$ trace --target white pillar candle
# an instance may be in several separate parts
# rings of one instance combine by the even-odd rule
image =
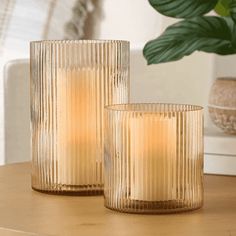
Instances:
[[[90,185],[97,184],[98,179],[96,175],[96,168],[101,164],[100,153],[98,153],[99,148],[98,147],[101,137],[100,117],[103,101],[99,100],[102,96],[100,96],[96,83],[100,83],[96,75],[96,69],[84,68],[82,69],[78,69],[58,70],[57,104],[58,130],[57,135],[59,146],[58,155],[58,182],[64,185]]]
[[[153,201],[167,201],[176,199],[176,171],[177,167],[176,158],[176,117],[164,117],[161,115],[143,114],[142,116],[133,118],[130,119],[130,154],[131,182],[130,197],[132,200]]]

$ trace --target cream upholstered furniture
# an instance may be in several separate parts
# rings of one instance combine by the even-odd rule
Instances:
[[[207,81],[207,76],[200,78],[192,73],[194,66],[193,59],[189,58],[176,64],[170,64],[147,66],[142,54],[142,50],[131,50],[131,102],[164,102],[183,103],[198,104],[207,108],[208,87],[210,83]],[[4,78],[5,122],[5,163],[21,162],[30,160],[30,129],[29,122],[30,118],[29,107],[29,61],[26,59],[22,60],[15,60],[6,64],[5,69]],[[205,135],[205,173],[227,174],[236,175],[236,136],[225,135],[211,124],[208,118],[207,109],[205,109],[206,124]],[[196,55],[192,57],[204,56],[202,55]],[[203,59],[202,64],[207,63]],[[187,65],[188,69],[184,70]]]
[[[4,69],[4,131],[5,163],[9,163],[30,160],[30,115],[29,92],[29,60],[15,60],[7,63]]]

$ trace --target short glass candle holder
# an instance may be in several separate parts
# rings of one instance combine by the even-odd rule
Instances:
[[[129,100],[129,42],[117,40],[54,40],[50,41],[45,41],[31,42],[31,81],[30,85],[31,95],[31,123],[32,145],[32,188],[39,191],[58,194],[95,195],[103,193],[103,184],[104,108],[105,105],[128,102]]]
[[[201,106],[170,104],[124,104],[122,105],[113,105],[106,107],[105,118],[105,184],[104,188],[105,200],[105,205],[107,208],[123,212],[136,213],[147,213],[151,214],[160,213],[168,213],[192,210],[202,207],[203,203],[203,110]]]

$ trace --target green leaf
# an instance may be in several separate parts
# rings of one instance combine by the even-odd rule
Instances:
[[[148,42],[145,46],[143,50],[144,56],[149,64],[155,64],[178,60],[186,56],[191,54],[195,51],[201,51],[223,55],[236,54],[236,49],[232,40],[233,36],[234,24],[231,18],[225,18],[213,16],[205,16],[203,17],[197,17],[181,21],[173,25],[168,27],[164,33],[158,38]]]
[[[207,13],[213,9],[217,3],[218,0],[149,0],[149,3],[160,13],[167,16],[178,18],[189,18],[206,14]]]
[[[230,5],[232,1],[233,0],[219,0],[214,9],[216,13],[222,16],[230,16]]]

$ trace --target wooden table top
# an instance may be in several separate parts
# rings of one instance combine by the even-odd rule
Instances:
[[[86,197],[64,196],[48,195],[31,190],[30,177],[30,163],[22,163],[3,166],[0,167],[0,236],[20,235],[67,235],[71,236],[75,235],[88,236],[86,235],[107,236],[140,235],[144,236],[159,235],[164,236],[168,235],[181,236],[199,236],[203,235],[212,236],[236,236],[236,177],[216,176],[205,176],[205,203],[203,208],[199,210],[180,214],[160,215],[138,215],[115,212],[107,209],[103,207],[103,197]]]

